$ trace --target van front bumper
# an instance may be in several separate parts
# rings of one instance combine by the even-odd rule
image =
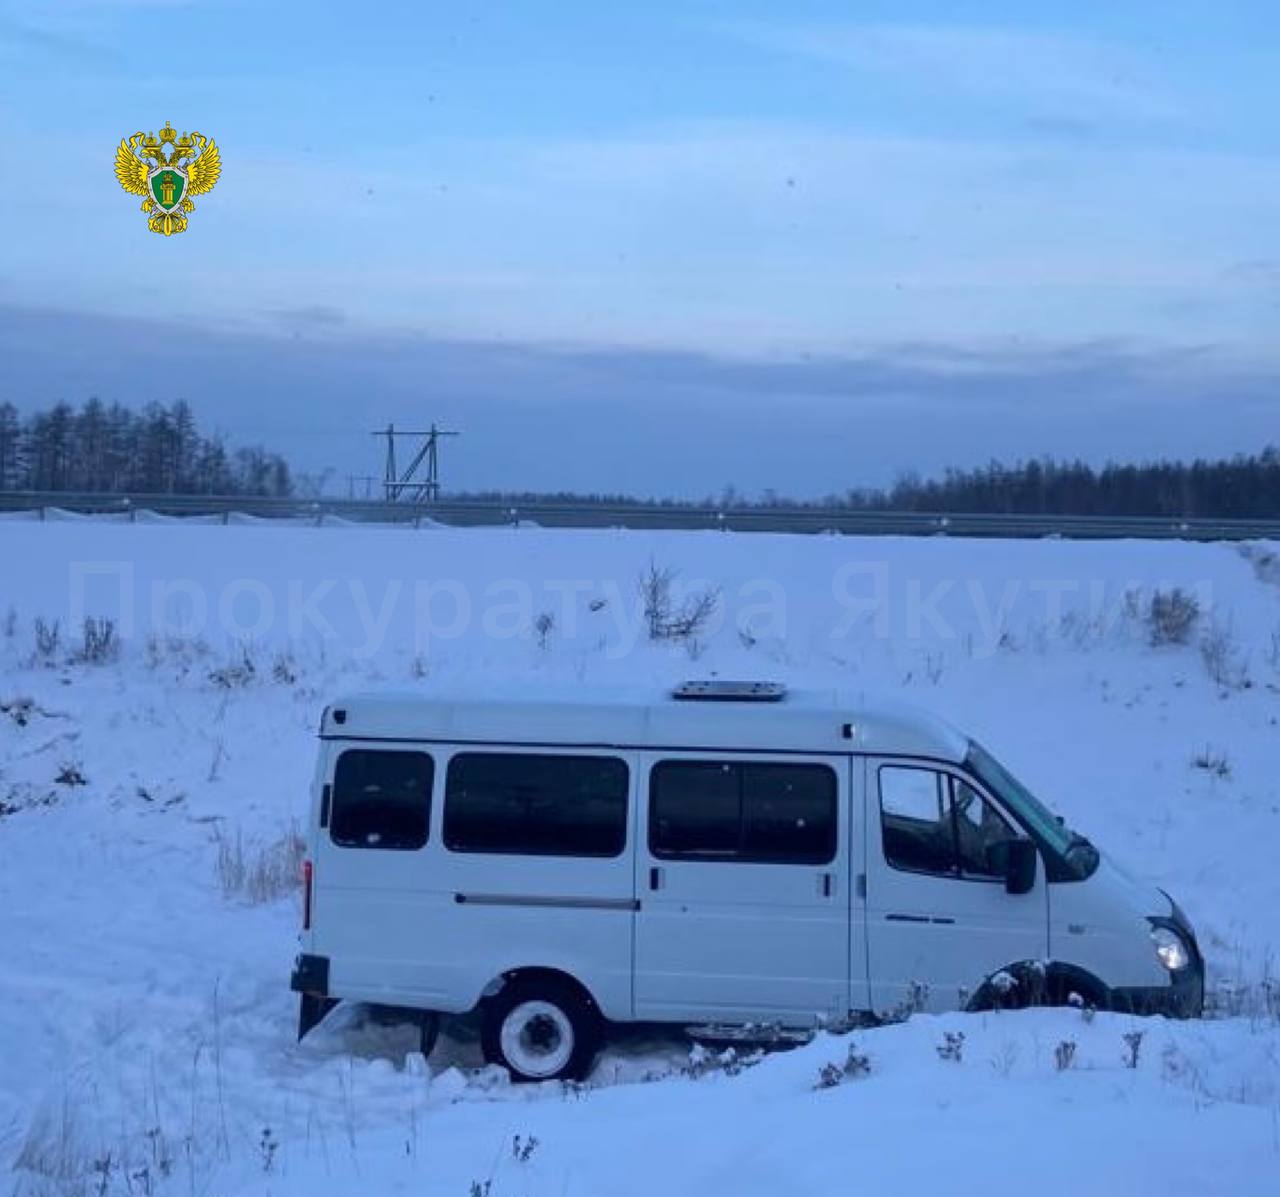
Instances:
[[[337,999],[329,997],[329,958],[324,956],[301,954],[296,959],[291,978],[291,989],[300,994],[298,1036],[300,1042],[337,1004]]]
[[[1114,1010],[1142,1015],[1161,1015],[1177,1019],[1198,1018],[1203,1014],[1205,999],[1205,964],[1192,926],[1176,903],[1171,900],[1172,916],[1167,920],[1155,920],[1177,931],[1186,945],[1190,958],[1186,967],[1170,974],[1170,983],[1165,986],[1118,988],[1111,991],[1111,1006]]]
[[[1136,987],[1113,989],[1110,994],[1112,1010],[1146,1016],[1159,1015],[1179,1019],[1199,1018],[1203,1013],[1205,993],[1203,964],[1198,961],[1173,976],[1168,986]]]

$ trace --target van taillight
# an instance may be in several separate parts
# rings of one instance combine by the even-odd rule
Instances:
[[[311,929],[313,877],[313,869],[312,862],[308,859],[303,861],[302,870],[302,876],[304,892],[303,927],[304,932]]]

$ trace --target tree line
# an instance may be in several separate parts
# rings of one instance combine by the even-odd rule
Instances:
[[[1096,469],[1080,461],[1033,460],[1008,466],[995,462],[978,469],[947,471],[941,479],[925,480],[915,475],[903,476],[888,491],[858,493],[850,501],[871,509],[978,513],[1225,518],[1280,518],[1280,449],[1270,447],[1257,454],[1223,460],[1161,461],[1139,464],[1110,463]]]
[[[829,509],[949,513],[1129,516],[1192,518],[1280,518],[1280,449],[1269,447],[1258,453],[1224,460],[1164,461],[1140,464],[1109,463],[1097,469],[1081,461],[1062,462],[1047,458],[1006,465],[996,461],[980,468],[947,470],[939,479],[925,479],[914,473],[905,474],[888,488],[857,487],[815,500],[795,499],[768,488],[758,496],[745,496],[733,487],[701,500],[642,499],[620,494],[556,492],[476,491],[454,494],[450,497],[521,505],[550,501],[594,505],[639,503],[656,507],[773,508],[792,510]]]
[[[1258,453],[1217,460],[1161,461],[1138,464],[1110,463],[1096,468],[1081,461],[1060,461],[1049,458],[947,471],[934,480],[907,473],[888,488],[855,487],[819,500],[798,500],[768,489],[757,497],[746,497],[731,487],[697,505],[722,508],[773,507],[793,509],[834,508],[875,511],[1226,518],[1280,518],[1280,449],[1269,447]],[[282,497],[321,489],[328,472],[308,487],[305,475],[295,479],[283,457],[258,446],[229,451],[220,437],[202,434],[186,401],[149,405],[139,412],[92,398],[78,410],[65,403],[22,418],[11,403],[0,403],[0,491],[24,490],[105,493],[206,494]],[[585,504],[644,503],[659,507],[691,505],[680,499],[642,499],[620,494],[558,492],[452,492],[449,497],[525,504],[552,501]]]
[[[23,417],[11,403],[0,403],[0,491],[49,491],[101,493],[212,494],[279,497],[292,494],[293,484],[289,467],[281,456],[256,446],[229,451],[219,436],[202,434],[188,403],[179,400],[167,406],[154,402],[137,413],[117,403],[106,405],[92,398],[77,410],[66,403]]]

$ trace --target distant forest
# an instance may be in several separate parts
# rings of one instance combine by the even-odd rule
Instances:
[[[771,490],[751,499],[730,488],[702,503],[719,508],[763,507],[789,509],[828,508],[874,511],[913,511],[917,512],[1201,517],[1208,518],[1280,518],[1280,451],[1273,447],[1258,454],[1214,461],[1196,460],[1190,463],[1162,461],[1137,465],[1111,464],[1096,469],[1084,463],[1045,459],[1007,465],[996,462],[970,470],[949,469],[941,479],[925,480],[914,474],[903,475],[890,489],[855,488],[817,500],[796,500]],[[637,500],[623,495],[509,492],[470,492],[452,497],[518,503],[544,501],[632,504]],[[651,500],[656,506],[687,506],[682,500]]]
[[[65,492],[287,496],[294,491],[289,468],[283,457],[256,447],[227,450],[220,438],[200,433],[190,407],[182,400],[167,406],[153,403],[139,412],[91,399],[77,411],[65,403],[23,419],[11,403],[0,403],[0,491],[32,490]]]
[[[771,490],[750,498],[731,488],[701,503],[713,507],[840,508],[852,510],[957,513],[1096,515],[1225,518],[1280,518],[1280,449],[1269,447],[1259,453],[1220,460],[1091,465],[1045,459],[951,470],[935,480],[908,473],[885,489],[856,487],[818,500],[796,500]],[[318,498],[330,471],[318,476],[294,475],[283,457],[258,446],[229,451],[219,437],[201,434],[189,405],[181,401],[165,406],[153,403],[139,412],[93,399],[77,410],[64,403],[23,418],[10,403],[0,403],[0,491],[24,490],[105,493],[196,494]],[[445,498],[525,504],[544,502],[689,506],[688,501],[566,492],[452,491]]]
[[[873,509],[978,513],[1257,518],[1280,517],[1280,450],[1270,446],[1259,454],[1220,460],[1106,465],[1097,470],[1081,462],[1057,462],[1047,458],[1006,466],[996,462],[973,470],[949,470],[940,480],[923,480],[914,475],[904,476],[890,490],[855,493],[848,502]]]

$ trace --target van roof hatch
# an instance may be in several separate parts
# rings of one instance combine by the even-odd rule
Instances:
[[[672,697],[677,700],[696,701],[779,702],[786,696],[786,686],[781,683],[765,681],[738,681],[713,679],[684,681],[672,690]]]

